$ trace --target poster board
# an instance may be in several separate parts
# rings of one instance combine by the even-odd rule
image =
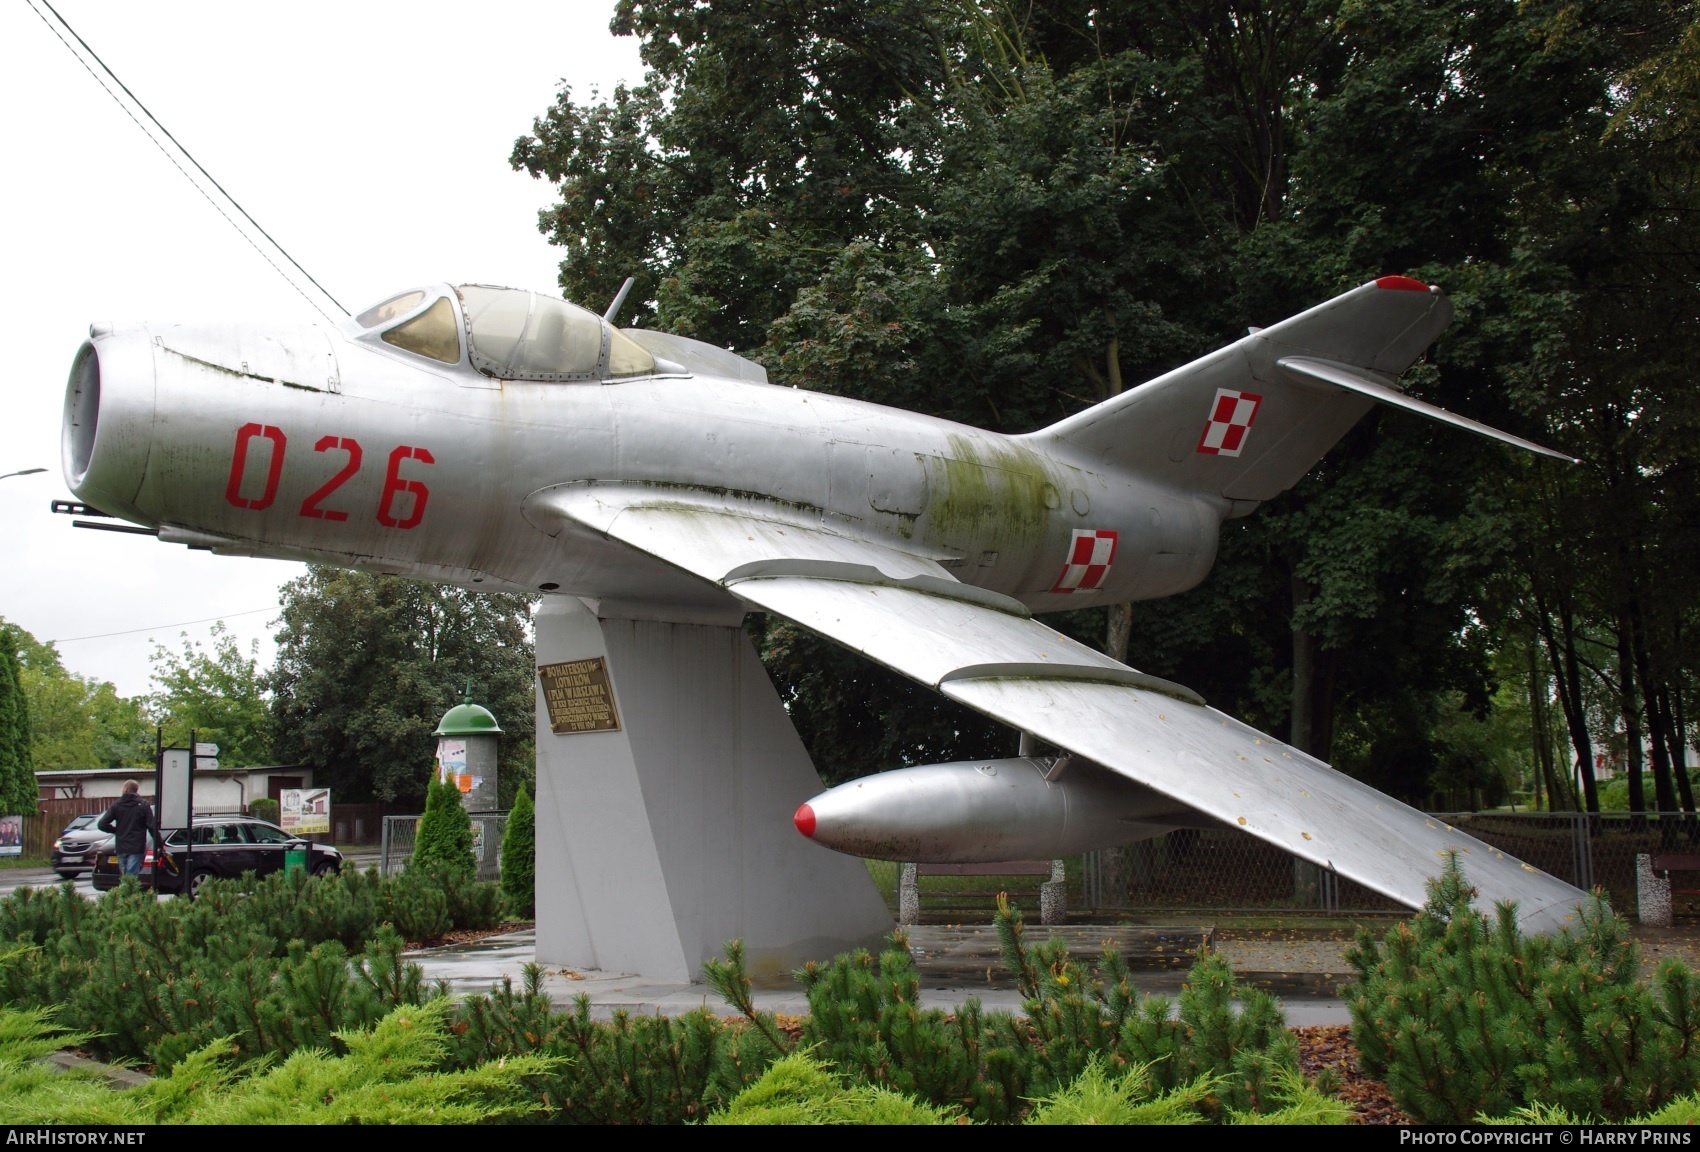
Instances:
[[[453,782],[461,793],[467,793],[482,780],[476,780],[469,774],[467,766],[467,741],[463,738],[451,738],[445,737],[438,740],[436,761],[439,780]]]
[[[162,832],[191,827],[193,801],[192,754],[189,748],[163,748],[159,754],[155,791],[158,825]]]
[[[329,837],[331,830],[331,794],[328,788],[284,789],[280,791],[280,825],[287,833],[305,838],[316,836]]]
[[[5,815],[0,817],[0,857],[21,856],[23,835],[23,815]]]

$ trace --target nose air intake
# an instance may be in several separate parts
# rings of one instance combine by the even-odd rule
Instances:
[[[101,380],[99,357],[92,342],[85,342],[76,355],[68,378],[63,421],[63,465],[69,484],[74,487],[82,482],[88,470],[94,447],[99,417]]]
[[[155,369],[152,344],[144,331],[95,331],[75,354],[66,387],[62,429],[62,466],[68,486],[78,498],[112,515],[153,526],[153,522],[136,503],[145,476],[153,440],[155,412]]]

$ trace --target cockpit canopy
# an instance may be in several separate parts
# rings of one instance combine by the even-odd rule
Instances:
[[[378,338],[394,347],[447,364],[462,364],[463,340],[467,362],[480,373],[497,379],[539,381],[592,381],[654,374],[657,364],[649,353],[593,312],[566,301],[524,290],[465,284],[453,289],[453,301],[445,290],[415,289],[392,297],[357,315],[355,323],[366,330],[382,329]]]

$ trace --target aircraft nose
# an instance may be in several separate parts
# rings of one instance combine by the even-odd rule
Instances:
[[[62,465],[68,487],[82,500],[109,513],[142,522],[147,519],[135,502],[143,481],[154,432],[155,402],[155,366],[150,342],[145,331],[114,332],[96,327],[74,357],[67,385],[62,426]]]

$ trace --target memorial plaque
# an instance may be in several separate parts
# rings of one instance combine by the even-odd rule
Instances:
[[[620,726],[603,656],[589,659],[539,666],[538,670],[552,731],[557,734],[619,730]]]

